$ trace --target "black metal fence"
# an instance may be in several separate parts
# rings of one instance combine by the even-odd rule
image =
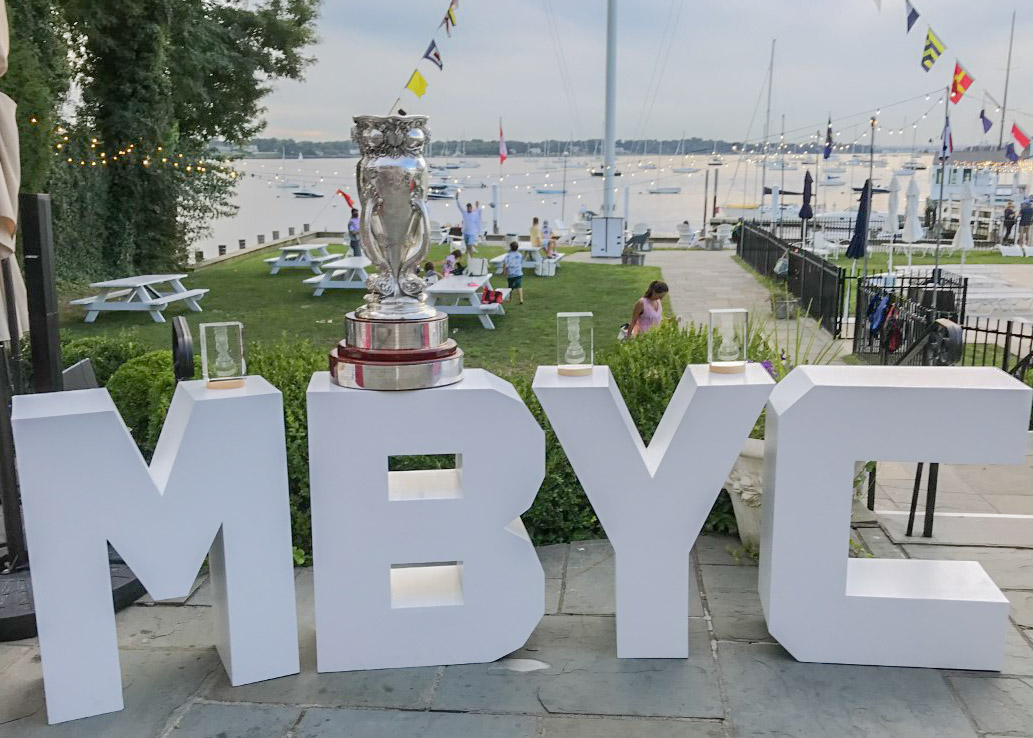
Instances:
[[[744,223],[738,240],[737,251],[738,256],[761,275],[786,280],[791,294],[799,299],[801,307],[820,323],[822,327],[835,337],[840,336],[842,324],[842,300],[846,277],[843,269],[820,257],[795,247],[756,224]],[[784,255],[788,261],[787,273],[782,275],[775,274],[775,266]]]
[[[1033,363],[1033,323],[1022,320],[1002,320],[969,316],[962,325],[964,348],[960,364],[972,366],[997,366],[1007,372],[1024,375],[1029,372]]]
[[[937,318],[945,318],[964,325],[967,294],[967,279],[941,270],[937,279],[936,270],[905,275],[861,277],[857,280],[853,354],[860,361],[871,364],[895,364],[895,358],[908,352]],[[906,363],[919,365],[923,359],[922,352],[915,352]]]
[[[807,222],[806,237],[809,242],[815,232],[819,230],[827,241],[842,244],[848,244],[853,236],[855,228],[854,216],[843,220],[832,220],[824,219],[820,223],[813,219]],[[752,225],[772,232],[778,237],[792,244],[797,244],[804,240],[804,222],[798,219],[780,221],[751,221]],[[868,247],[871,252],[886,252],[892,240],[882,235],[881,222],[872,226],[869,233]],[[974,244],[976,250],[991,250],[1000,240],[996,238],[987,239],[986,234],[976,232]],[[935,247],[935,235],[930,235],[921,243],[931,254]],[[952,250],[950,244],[954,231],[946,231],[942,247],[944,251]],[[898,236],[895,243],[902,244]]]

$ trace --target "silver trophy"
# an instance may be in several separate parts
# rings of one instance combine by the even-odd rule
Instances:
[[[426,203],[427,165],[422,153],[429,138],[426,116],[355,116],[352,137],[361,149],[356,178],[360,202],[360,246],[377,271],[368,281],[364,305],[345,317],[345,338],[330,354],[331,375],[337,384],[348,387],[381,390],[413,390],[448,385],[462,380],[463,353],[449,336],[447,316],[426,303],[425,284],[415,271],[427,256],[430,246],[429,218]]]

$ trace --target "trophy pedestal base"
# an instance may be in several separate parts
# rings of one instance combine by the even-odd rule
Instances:
[[[441,313],[427,320],[399,321],[365,320],[349,312],[345,322],[345,338],[330,354],[330,373],[333,381],[342,387],[386,391],[400,391],[435,388],[453,384],[462,380],[464,354],[452,339],[447,338],[448,330],[447,316]]]

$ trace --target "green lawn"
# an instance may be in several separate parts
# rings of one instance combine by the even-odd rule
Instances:
[[[1033,267],[1033,258],[1006,257],[1002,256],[996,251],[986,251],[981,250],[967,252],[965,261],[966,265],[973,264],[1010,264],[1025,265]],[[868,264],[869,272],[878,272],[885,271],[888,266],[888,253],[869,253]],[[949,257],[945,255],[946,246],[941,253],[940,264],[946,266],[960,265],[961,261],[960,255],[956,252],[954,256]],[[915,255],[912,260],[912,265],[919,266],[931,266],[935,264],[934,256],[923,256]],[[906,266],[908,262],[906,253],[894,251],[894,267]],[[841,256],[833,262],[849,272],[853,260]],[[857,271],[861,272],[862,260],[857,260]]]
[[[524,278],[526,304],[506,303],[506,315],[494,317],[495,331],[484,330],[476,316],[450,316],[450,329],[467,356],[467,366],[493,369],[512,368],[529,375],[538,364],[556,363],[556,311],[590,311],[595,314],[594,331],[596,354],[613,344],[620,326],[629,320],[635,301],[643,295],[650,281],[660,278],[660,270],[654,267],[631,267],[564,262],[554,278],[539,278],[530,273]],[[312,274],[298,270],[285,270],[272,277],[263,259],[274,252],[264,249],[253,254],[196,270],[184,281],[188,288],[210,288],[210,293],[200,302],[205,312],[196,314],[174,303],[164,313],[167,320],[176,315],[186,315],[197,341],[199,323],[238,320],[244,323],[248,341],[275,341],[282,335],[304,338],[328,351],[343,337],[343,315],[362,303],[362,290],[332,290],[317,298],[301,281]],[[60,295],[62,339],[128,331],[157,349],[171,346],[170,323],[155,324],[147,313],[102,313],[94,324],[85,324],[83,308],[66,304],[69,300],[91,293],[79,291]],[[430,257],[440,265],[447,253],[446,247],[434,247]],[[479,255],[490,257],[502,252],[502,247],[480,246]],[[493,287],[505,286],[505,279],[493,276]],[[343,245],[331,250],[344,253]]]

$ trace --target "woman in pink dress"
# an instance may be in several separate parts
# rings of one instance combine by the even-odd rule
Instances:
[[[668,292],[668,286],[663,281],[654,281],[649,286],[644,296],[636,303],[630,325],[630,335],[633,337],[647,332],[661,323],[663,319],[662,299]]]

